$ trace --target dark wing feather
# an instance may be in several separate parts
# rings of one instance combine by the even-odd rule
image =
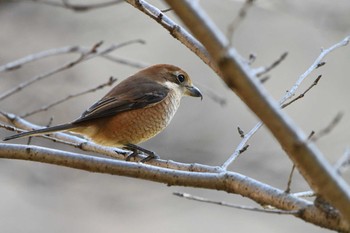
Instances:
[[[73,124],[85,122],[89,120],[112,116],[125,111],[142,108],[148,107],[160,102],[168,95],[169,89],[163,86],[152,81],[143,80],[142,82],[138,82],[137,81],[138,85],[130,85],[133,83],[128,80],[128,82],[122,82],[114,88],[105,96],[99,101],[92,105],[89,109],[84,112],[80,118],[73,122]]]

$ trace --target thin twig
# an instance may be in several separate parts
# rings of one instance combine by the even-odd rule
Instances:
[[[63,54],[79,52],[80,53],[85,53],[89,51],[89,49],[87,48],[83,48],[79,46],[66,46],[64,47],[56,48],[43,51],[33,54],[24,57],[19,59],[0,66],[0,72],[7,71],[11,71],[19,68],[28,63],[48,57]]]
[[[149,66],[150,64],[144,62],[136,61],[120,57],[114,56],[107,54],[106,55],[102,55],[102,57],[113,62],[115,62],[121,64],[130,66],[136,68],[141,68],[141,69]]]
[[[3,65],[0,65],[0,72],[9,71],[15,70],[22,67],[28,63],[43,59],[51,56],[55,56],[63,54],[74,53],[78,53],[82,54],[87,53],[91,50],[91,48],[79,46],[64,46],[66,47],[55,48],[38,52],[39,53],[32,54],[11,62],[9,62]],[[114,62],[138,68],[143,68],[147,66],[149,65],[141,62],[140,62],[114,56],[112,56],[108,54],[102,54],[101,57]]]
[[[283,61],[285,60],[288,54],[288,52],[284,52],[279,58],[270,65],[266,67],[263,67],[255,69],[254,70],[256,76],[259,77],[267,73],[276,67]]]
[[[287,187],[285,191],[286,193],[290,193],[291,189],[292,178],[296,167],[295,167],[294,163],[293,165],[288,179],[287,186]]]
[[[316,194],[312,191],[307,191],[303,192],[293,193],[292,195],[296,197],[301,197],[305,198],[306,197],[315,197]]]
[[[188,199],[188,200],[192,200],[200,202],[208,203],[223,206],[237,209],[246,210],[257,212],[267,213],[276,214],[295,215],[301,214],[299,210],[292,210],[288,211],[275,209],[264,209],[255,207],[240,205],[229,203],[222,201],[216,201],[201,197],[192,195],[187,193],[174,192],[173,194],[176,196]]]
[[[141,40],[131,40],[133,41],[129,41],[115,45],[110,46],[100,51],[97,51],[97,49],[101,44],[101,42],[94,44],[90,50],[86,52],[81,54],[80,57],[65,64],[48,72],[34,77],[29,80],[22,83],[10,90],[9,90],[1,95],[0,96],[0,101],[12,95],[33,84],[34,83],[49,77],[64,70],[69,69],[75,66],[76,65],[81,63],[98,56],[104,55],[113,51],[119,48],[135,43],[143,43],[143,41]]]
[[[322,129],[317,133],[316,133],[310,137],[311,142],[312,141],[316,141],[320,139],[322,137],[330,133],[335,127],[339,123],[343,116],[343,113],[341,112],[337,114],[333,119],[326,127]]]
[[[347,36],[339,42],[333,45],[326,49],[323,49],[320,54],[314,62],[298,79],[291,89],[284,95],[280,101],[280,105],[281,104],[285,103],[285,101],[291,98],[296,92],[296,91],[307,76],[309,76],[315,69],[319,68],[319,65],[323,63],[323,59],[330,53],[335,50],[341,47],[348,45],[348,44],[350,40],[350,36]]]
[[[227,37],[229,41],[229,46],[231,46],[233,41],[233,36],[236,29],[246,16],[248,11],[252,6],[254,2],[254,0],[245,0],[245,1],[238,14],[235,18],[229,25],[227,31]]]
[[[337,161],[334,166],[334,168],[337,172],[338,174],[342,174],[345,170],[346,167],[347,169],[350,164],[350,148],[346,148],[342,156]]]
[[[317,57],[310,67],[301,75],[295,83],[285,94],[281,99],[279,103],[280,103],[281,106],[289,99],[293,96],[298,89],[300,85],[305,79],[307,77],[316,69],[318,68],[318,66],[327,55],[337,49],[348,44],[350,39],[350,36],[347,36],[339,42],[324,50],[322,50],[321,54]],[[258,122],[249,132],[243,139],[236,148],[229,158],[225,161],[221,167],[226,170],[230,164],[238,157],[240,153],[239,152],[246,144],[255,133],[263,126],[263,122]]]
[[[204,94],[204,95],[208,97],[216,103],[222,106],[225,106],[227,103],[227,99],[223,97],[217,93],[209,87],[206,86],[200,83],[197,83],[197,84],[201,90]]]
[[[319,75],[315,80],[305,91],[295,98],[288,102],[282,105],[281,104],[281,108],[284,108],[288,106],[298,100],[304,97],[306,93],[312,89],[313,87],[317,85],[319,81],[322,76],[323,75]]]
[[[71,10],[77,12],[84,12],[101,8],[107,7],[124,2],[124,0],[116,0],[108,1],[100,3],[90,4],[73,4],[68,2],[68,0],[62,0],[62,2],[58,2],[43,0],[29,0],[29,1],[37,3],[45,4],[50,6],[59,7]]]
[[[27,113],[21,116],[23,118],[25,118],[34,114],[44,111],[46,111],[51,108],[57,105],[67,101],[73,98],[74,98],[90,93],[94,92],[103,88],[107,86],[110,86],[114,84],[117,80],[116,78],[110,77],[108,81],[105,83],[101,84],[96,87],[74,94],[69,95],[63,98],[45,106],[40,107],[40,108]]]

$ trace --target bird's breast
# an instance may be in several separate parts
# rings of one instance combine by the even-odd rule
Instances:
[[[119,147],[130,143],[133,144],[137,144],[145,141],[153,137],[159,133],[168,125],[175,114],[180,104],[182,93],[171,90],[163,100],[151,106],[144,108],[126,111],[110,117],[99,119],[94,126],[89,126],[90,130],[85,132],[80,131],[97,143],[108,146]]]

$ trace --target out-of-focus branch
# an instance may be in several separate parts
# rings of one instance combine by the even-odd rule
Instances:
[[[246,16],[248,11],[252,6],[254,2],[254,0],[245,0],[245,1],[240,10],[238,14],[233,21],[229,24],[227,32],[227,37],[231,47],[233,40],[233,36],[235,31],[238,26],[243,20]]]
[[[124,0],[115,0],[98,3],[92,4],[73,4],[71,3],[67,0],[62,0],[61,2],[44,0],[26,0],[29,1],[44,4],[52,6],[59,7],[71,10],[77,12],[84,12],[101,8],[107,7],[124,2]]]
[[[350,149],[348,148],[347,147],[343,154],[338,160],[335,164],[334,167],[339,174],[342,174],[344,171],[345,170],[349,168],[350,162]]]
[[[142,163],[128,162],[63,151],[35,146],[16,145],[12,144],[0,143],[0,158],[27,160],[59,165],[87,171],[132,177],[166,184],[172,186],[187,186],[225,191],[229,193],[235,193],[251,199],[262,205],[270,205],[278,209],[290,211],[298,210],[296,216],[317,225],[340,231],[346,231],[349,227],[345,221],[335,214],[331,219],[328,214],[317,208],[310,202],[285,193],[285,192],[237,173],[231,172],[214,173],[202,172],[194,172],[158,167]]]
[[[69,69],[75,66],[76,65],[93,58],[102,55],[107,54],[119,48],[135,43],[143,43],[143,41],[141,40],[132,40],[134,41],[129,41],[115,45],[110,46],[100,51],[97,51],[98,47],[100,47],[102,43],[103,42],[100,42],[92,46],[92,48],[86,52],[81,54],[78,58],[61,66],[43,74],[34,77],[22,83],[10,90],[9,90],[1,95],[0,96],[0,101],[25,88],[33,84],[34,83],[49,77],[64,70]]]
[[[334,128],[339,123],[343,116],[343,113],[338,113],[326,127],[322,129],[318,132],[313,134],[310,138],[311,141],[316,141],[320,138],[330,133]]]
[[[259,77],[267,73],[273,69],[274,68],[278,66],[281,62],[285,60],[288,54],[288,52],[284,52],[279,58],[270,65],[268,66],[262,67],[255,69],[254,70],[256,76]]]
[[[0,65],[0,72],[9,71],[15,70],[22,67],[27,64],[32,62],[47,58],[48,57],[60,55],[64,54],[75,53],[84,54],[88,53],[91,49],[91,48],[80,46],[64,46],[66,47],[55,48],[46,50],[33,54],[32,54],[11,62],[9,62],[3,65]],[[107,54],[100,54],[101,57],[114,62],[127,65],[138,68],[143,68],[147,66],[143,63],[135,61],[133,61],[123,58],[117,57]],[[140,40],[140,44],[145,42]]]
[[[212,58],[220,69],[222,73],[221,77],[226,83],[247,105],[266,125],[289,156],[300,172],[315,192],[338,209],[348,223],[349,228],[350,214],[350,189],[346,182],[337,174],[314,144],[308,142],[305,134],[301,132],[288,116],[281,111],[279,106],[266,91],[264,88],[252,74],[252,70],[239,59],[239,55],[235,49],[227,47],[229,43],[222,33],[210,19],[198,4],[182,0],[174,1],[166,0],[179,17],[207,49]],[[346,43],[350,40],[348,36]]]
[[[23,118],[30,116],[43,111],[46,111],[51,108],[62,103],[74,98],[90,93],[94,92],[103,88],[107,86],[110,86],[114,84],[117,80],[116,78],[110,77],[108,81],[105,83],[101,84],[96,87],[74,94],[69,95],[63,98],[45,106],[40,107],[40,108],[27,113],[21,116]]]

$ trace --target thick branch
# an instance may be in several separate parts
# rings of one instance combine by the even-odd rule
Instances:
[[[270,205],[283,210],[299,210],[296,216],[320,226],[340,231],[348,231],[349,227],[345,221],[335,212],[333,216],[317,208],[309,202],[260,182],[240,174],[232,172],[213,173],[203,172],[193,172],[163,168],[141,163],[129,162],[97,157],[52,149],[35,146],[19,145],[1,143],[0,146],[0,158],[14,159],[35,161],[69,167],[87,171],[124,176],[148,180],[168,184],[166,185],[187,186],[225,191],[229,193],[235,193],[251,199],[262,205]]]
[[[218,75],[220,72],[216,65],[209,55],[205,47],[195,38],[183,28],[174,22],[161,11],[157,8],[143,0],[126,0],[126,2],[133,6],[137,9],[144,13],[156,21],[166,29],[174,38],[178,40],[199,57],[206,64],[214,70]]]
[[[288,116],[281,111],[277,102],[270,96],[252,73],[249,67],[241,62],[235,49],[227,47],[229,43],[225,37],[200,7],[198,4],[193,3],[183,0],[173,1],[167,0],[167,2],[186,25],[207,49],[209,53],[219,67],[223,74],[221,77],[226,83],[257,115],[267,126],[293,161],[296,166],[314,191],[321,196],[339,210],[347,221],[350,221],[350,189],[347,184],[334,170],[331,166],[324,158],[321,152],[316,148],[314,144],[307,142],[307,137],[296,126]]]

